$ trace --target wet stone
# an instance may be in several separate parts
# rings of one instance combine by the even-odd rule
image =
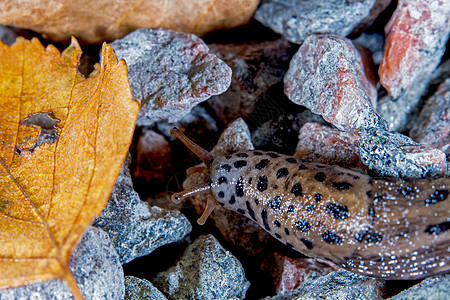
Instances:
[[[376,0],[340,1],[337,0],[329,1],[289,0],[280,1],[274,0],[264,0],[255,13],[255,18],[264,25],[281,34],[292,42],[300,44],[312,33],[330,33],[345,36],[352,32],[360,23],[364,23],[360,27],[369,25],[381,11],[380,9],[372,9]]]
[[[103,230],[93,227],[89,227],[86,231],[81,241],[75,248],[69,260],[69,267],[73,274],[81,291],[86,297],[86,299],[123,299],[125,290],[123,270],[118,255],[113,246],[109,237]],[[51,300],[68,299],[72,299],[72,294],[66,283],[60,280],[51,280],[44,282],[16,288],[0,290],[0,299],[4,300],[25,299],[47,299]]]
[[[159,290],[154,287],[152,283],[144,279],[140,279],[132,276],[125,276],[125,295],[124,300],[168,300]]]
[[[128,67],[129,79],[133,97],[141,100],[141,109],[139,113],[137,122],[138,126],[150,125],[165,118],[170,122],[176,122],[191,110],[195,105],[208,99],[213,95],[221,94],[229,87],[231,80],[231,69],[221,60],[209,52],[209,49],[202,40],[194,35],[162,29],[148,29],[137,30],[118,40],[111,43],[119,59],[125,59]]]
[[[337,35],[325,34],[313,34],[308,37],[291,60],[290,67],[284,78],[284,90],[289,99],[297,104],[305,106],[315,113],[319,114],[326,120],[342,130],[357,130],[367,127],[387,128],[386,122],[378,115],[373,106],[377,97],[377,90],[369,78],[374,78],[374,74],[365,75],[371,67],[365,67],[364,63],[372,62],[370,57],[363,58],[360,52],[349,39]]]
[[[445,51],[445,46],[450,30],[450,10],[447,1],[437,0],[424,1],[420,0],[400,0],[394,13],[385,29],[387,35],[384,55],[379,68],[380,82],[386,89],[393,98],[398,98],[412,86],[421,82],[429,76],[439,63]]]
[[[265,297],[266,300],[315,299],[360,299],[364,300],[381,299],[386,299],[385,286],[385,282],[382,280],[371,278],[349,272],[343,269],[341,269],[325,276],[310,280],[299,285],[299,287],[289,294],[283,295],[279,295],[272,297]]]
[[[11,28],[3,26],[0,26],[0,41],[7,45],[12,45],[15,41],[17,36]]]
[[[251,141],[249,128],[245,122],[242,118],[239,118],[234,121],[228,125],[228,126],[222,133],[216,145],[210,152],[214,155],[224,155],[236,152],[248,150],[253,150],[254,147]]]
[[[212,235],[206,235],[198,238],[187,248],[180,260],[176,265],[163,272],[157,274],[153,281],[154,285],[172,299],[243,299],[250,284],[245,277],[245,274],[241,264],[232,254],[224,249]]]
[[[167,211],[158,207],[149,207],[146,202],[141,201],[138,195],[133,188],[129,171],[130,156],[128,156],[122,168],[109,200],[101,215],[94,222],[94,226],[101,228],[108,233],[120,258],[121,264],[126,263],[137,257],[147,255],[157,248],[166,244],[182,240],[187,234],[191,232],[192,227],[188,220],[179,211]]]
[[[347,168],[365,168],[366,166],[362,162],[359,156],[358,141],[360,137],[358,134],[354,133],[345,132],[326,126],[316,123],[307,123],[300,129],[299,136],[299,140],[296,152],[294,156],[329,165],[338,165]]]
[[[278,83],[282,82],[283,77],[289,66],[289,62],[294,53],[294,47],[286,39],[281,38],[271,41],[257,42],[241,44],[212,44],[208,45],[211,51],[230,66],[233,73],[230,87],[225,93],[211,97],[207,102],[211,105],[216,114],[223,122],[228,123],[239,117],[246,118],[254,109],[256,104],[262,95],[272,86]]]
[[[428,277],[418,284],[396,295],[389,299],[394,300],[400,300],[419,299],[436,300],[447,299],[450,294],[450,274],[439,275],[441,276]]]

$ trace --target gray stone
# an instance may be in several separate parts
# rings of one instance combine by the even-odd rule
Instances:
[[[176,122],[187,113],[197,104],[207,99],[211,96],[223,93],[229,87],[231,80],[231,69],[221,60],[209,52],[209,48],[204,44],[202,40],[194,35],[162,29],[148,29],[137,30],[118,40],[111,43],[118,57],[125,59],[128,67],[129,79],[133,97],[141,100],[141,109],[138,116],[137,125],[141,126],[150,125],[160,120],[166,119],[170,122]]]
[[[355,299],[366,300],[384,299],[386,295],[384,291],[385,283],[383,280],[375,279],[352,273],[342,269],[324,276],[302,283],[299,287],[290,294],[271,297],[265,297],[266,300],[295,300],[329,299],[351,300]]]
[[[95,220],[94,226],[101,228],[108,233],[119,255],[122,264],[130,261],[137,257],[147,255],[157,248],[166,244],[182,240],[187,234],[191,232],[192,227],[188,220],[178,211],[167,211],[158,207],[149,207],[147,203],[140,200],[139,196],[133,189],[132,183],[129,171],[130,156],[129,155],[124,163],[109,200],[101,215]]]
[[[252,112],[261,96],[272,86],[282,81],[284,75],[288,68],[290,60],[294,53],[294,47],[284,37],[277,40],[239,44],[214,44],[208,45],[213,53],[226,62],[232,69],[233,73],[230,87],[224,94],[213,96],[207,101],[214,110],[216,114],[223,122],[228,123],[240,117],[246,118]]]
[[[339,0],[318,1],[302,0],[263,0],[255,14],[255,18],[264,25],[281,34],[292,42],[300,44],[312,33],[331,33],[345,36],[352,32],[359,23],[370,21],[370,15],[377,15],[377,11],[371,11],[376,1],[372,0],[341,1]]]
[[[412,299],[417,300],[442,300],[450,298],[450,274],[432,277],[427,278],[418,284],[412,287],[389,299],[394,300],[408,300]]]
[[[0,41],[7,45],[12,45],[15,41],[17,37],[13,30],[11,28],[3,26],[0,25]]]
[[[144,279],[140,279],[132,276],[125,276],[125,295],[124,299],[127,300],[168,300],[159,290],[154,287],[152,283]]]
[[[81,241],[75,248],[69,261],[69,266],[82,292],[86,297],[86,299],[123,299],[125,290],[123,271],[117,254],[107,234],[99,228],[89,227],[86,231]],[[55,300],[68,299],[72,299],[72,295],[66,283],[60,280],[52,280],[44,282],[12,289],[0,290],[0,300],[29,299]]]
[[[226,251],[212,235],[206,235],[198,238],[187,248],[179,262],[174,266],[165,271],[158,274],[153,281],[155,286],[166,294],[169,299],[243,299],[250,284],[245,277],[245,274],[241,264],[230,252]]]
[[[363,32],[359,37],[353,40],[354,44],[362,46],[370,50],[370,51],[372,55],[372,59],[375,65],[379,65],[381,61],[383,55],[384,39],[384,35],[374,32],[376,33],[367,33]]]

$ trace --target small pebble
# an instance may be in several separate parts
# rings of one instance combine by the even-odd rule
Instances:
[[[125,276],[125,295],[124,300],[168,300],[158,289],[154,287],[152,283],[144,279],[140,279],[132,276]]]

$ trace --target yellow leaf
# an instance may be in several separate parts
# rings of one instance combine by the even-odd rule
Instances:
[[[86,79],[77,70],[81,50],[76,40],[72,38],[72,43],[62,54],[53,46],[43,47],[37,39],[30,41],[20,38],[10,47],[0,43],[0,287],[12,287],[55,278],[65,279],[77,299],[81,296],[68,266],[68,259],[72,250],[89,224],[104,208],[130,144],[139,106],[138,101],[132,100],[125,61],[118,61],[111,47],[105,43],[102,50],[101,65]]]
[[[63,40],[69,38],[72,34],[90,43],[120,38],[132,31],[139,28],[163,28],[201,35],[216,29],[235,27],[246,23],[250,20],[260,0],[99,0],[95,1],[75,0],[36,0],[22,1],[0,0],[0,24],[29,29],[46,34],[54,40]]]

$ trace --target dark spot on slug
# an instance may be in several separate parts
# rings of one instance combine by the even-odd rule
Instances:
[[[244,160],[239,160],[234,162],[234,167],[238,169],[243,167],[247,165],[247,162]]]
[[[380,242],[382,241],[382,237],[381,234],[377,233],[373,233],[369,232],[367,238],[365,240],[366,243],[370,242],[373,243]]]
[[[248,181],[248,185],[249,183],[251,186],[252,180],[253,178],[251,176]]]
[[[227,178],[223,176],[221,177],[219,177],[218,182],[218,184],[227,183]]]
[[[268,155],[268,156],[272,158],[277,158],[280,156],[277,154],[272,152],[270,152],[266,154]]]
[[[308,170],[308,168],[304,165],[299,165],[298,170]]]
[[[344,219],[348,218],[349,215],[347,206],[340,203],[334,202],[336,203],[330,203],[326,205],[326,209],[328,213],[332,215],[334,218],[339,219]]]
[[[229,203],[230,204],[232,205],[233,204],[236,202],[235,196],[233,194],[230,198]]]
[[[293,205],[289,205],[288,210],[287,208],[287,212],[294,212],[294,206]]]
[[[450,228],[450,222],[448,221],[438,224],[430,225],[425,229],[425,232],[429,234],[438,235],[446,231]]]
[[[231,166],[228,164],[223,164],[222,166],[221,164],[221,169],[223,169],[228,172],[232,171],[231,170]]]
[[[310,204],[306,206],[306,211],[310,212],[314,211],[315,207],[315,205],[311,204]]]
[[[300,183],[296,183],[291,190],[291,194],[292,193],[296,196],[300,196],[302,193],[302,187]]]
[[[273,222],[276,227],[280,227],[281,225],[281,223],[277,220],[276,220]]]
[[[241,209],[237,209],[237,212],[241,214],[245,214],[245,210]]]
[[[258,163],[255,166],[256,169],[260,170],[267,166],[268,165],[270,161],[268,159],[264,159],[262,160]]]
[[[270,231],[271,230],[267,222],[267,210],[265,209],[264,208],[261,212],[261,217],[263,222],[264,228],[268,231]]]
[[[273,185],[274,190],[275,189],[278,189],[278,185],[274,184],[276,185]]]
[[[320,182],[324,182],[325,180],[325,173],[321,172],[319,172],[315,174],[314,179]]]
[[[249,154],[245,153],[240,152],[242,153],[237,153],[236,156],[242,158],[246,158],[249,156],[247,155]]]
[[[223,198],[224,197],[224,193],[225,192],[221,191],[218,193],[218,197]]]
[[[406,186],[408,187],[405,187],[400,190],[400,194],[404,195],[405,196],[411,196],[415,194],[415,193],[414,189],[410,186]]]
[[[347,190],[353,187],[353,185],[349,183],[345,182],[336,182],[334,183],[333,184],[333,185],[338,191]]]
[[[259,201],[258,198],[254,198],[254,201],[256,205],[259,205]]]
[[[250,217],[251,218],[255,221],[256,221],[256,218],[255,213],[250,205],[251,204],[247,201],[245,201],[245,204],[247,207],[248,214]]]
[[[263,190],[264,192],[267,188],[268,184],[267,176],[263,176],[259,177],[257,185],[257,189],[262,192]]]
[[[322,233],[322,237],[324,241],[330,244],[340,244],[342,241],[341,237],[340,237],[335,233],[330,230],[329,230]]]
[[[244,187],[243,178],[241,177],[239,177],[238,182],[236,184],[235,188],[236,192],[236,196],[240,197],[244,196]]]
[[[303,219],[301,220],[300,220],[295,223],[295,227],[302,232],[306,232],[310,230],[311,228],[311,226],[308,221],[307,221]]]
[[[281,202],[282,198],[279,196],[274,197],[269,203],[269,206],[274,210],[279,210],[281,206]]]
[[[290,235],[290,230],[289,232],[288,228],[284,228],[285,233],[286,235]]]
[[[263,154],[262,152],[257,151],[253,151],[253,154],[259,156]]]
[[[302,238],[300,239],[307,248],[307,249],[311,250],[313,247],[313,243],[310,241],[304,238]]]
[[[322,194],[318,193],[317,192],[314,196],[314,198],[316,202],[320,202],[323,198]]]
[[[373,197],[372,191],[367,191],[366,194],[369,199],[372,199]]]
[[[275,233],[275,237],[279,239],[282,237],[277,233]]]
[[[316,167],[319,168],[326,168],[327,166],[319,164],[317,164]]]
[[[276,177],[279,178],[287,176],[289,173],[287,168],[280,168],[277,172]]]
[[[364,230],[360,232],[355,235],[355,239],[359,242],[362,242],[365,236],[366,236],[369,231],[367,228],[366,230]]]
[[[294,164],[298,162],[297,161],[295,158],[290,157],[285,159],[286,162]]]
[[[425,205],[428,206],[436,203],[442,201],[444,201],[447,197],[449,193],[449,191],[447,190],[436,190],[436,191],[431,194],[430,194],[429,198],[425,200]]]
[[[375,217],[376,215],[375,211],[374,206],[373,204],[370,204],[368,210],[368,215],[371,217]]]

